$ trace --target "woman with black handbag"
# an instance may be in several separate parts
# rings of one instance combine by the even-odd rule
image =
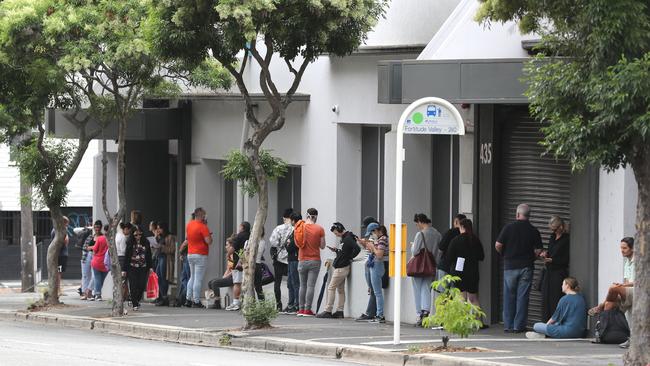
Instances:
[[[554,313],[558,303],[563,296],[562,287],[563,280],[569,276],[568,265],[569,267],[570,243],[570,238],[567,232],[565,222],[558,216],[552,216],[549,222],[549,227],[553,233],[550,236],[548,250],[541,253],[540,257],[543,259],[545,264],[544,273],[541,284],[542,298],[543,320],[547,321]]]
[[[418,319],[415,326],[421,326],[422,320],[430,314],[432,300],[431,291],[431,285],[435,278],[436,268],[436,264],[435,259],[441,238],[441,234],[436,229],[432,227],[432,222],[424,213],[415,214],[414,221],[418,229],[411,246],[412,257],[407,265],[407,275],[412,278],[415,306]]]

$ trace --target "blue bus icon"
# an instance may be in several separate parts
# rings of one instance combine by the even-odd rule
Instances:
[[[428,105],[427,108],[427,117],[440,117],[441,115],[441,108],[438,107],[434,105]]]

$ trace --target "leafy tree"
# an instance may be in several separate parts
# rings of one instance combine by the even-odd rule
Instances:
[[[260,148],[267,137],[284,126],[287,108],[292,101],[308,66],[322,54],[337,56],[348,55],[358,47],[384,11],[386,0],[355,0],[345,1],[323,0],[308,1],[298,0],[223,0],[201,1],[173,0],[153,0],[150,22],[150,35],[156,47],[172,60],[181,60],[184,65],[210,57],[218,61],[229,71],[244,99],[246,118],[252,133],[248,136],[243,149],[253,169],[258,191],[258,206],[250,240],[251,244],[250,261],[254,261],[261,230],[266,221],[268,208],[268,177],[261,158]],[[266,116],[257,116],[249,90],[255,86],[246,83],[245,74],[249,55],[259,66],[259,85],[271,110]],[[276,60],[285,64],[291,79],[288,88],[284,93],[276,86],[277,76],[272,74],[270,65]],[[255,265],[251,262],[245,274],[245,295],[253,296],[252,282]],[[240,53],[244,55],[241,63],[237,64]]]
[[[534,31],[541,35],[540,56],[526,67],[531,113],[540,120],[551,122],[544,130],[547,150],[558,156],[568,158],[577,170],[589,164],[598,164],[610,171],[630,165],[633,169],[638,187],[637,230],[634,259],[636,269],[634,302],[631,320],[631,345],[625,357],[626,365],[645,365],[650,363],[650,255],[648,248],[650,241],[650,6],[647,1],[629,0],[553,0],[547,1],[525,0],[485,0],[477,16],[482,22],[517,20],[523,32]]]
[[[104,213],[111,223],[108,236],[113,284],[113,316],[123,315],[122,278],[115,242],[115,235],[118,223],[126,217],[125,170],[125,145],[128,120],[145,96],[171,95],[180,92],[179,80],[212,88],[228,86],[230,81],[217,63],[198,60],[194,65],[196,69],[181,68],[173,64],[163,65],[159,56],[146,40],[144,23],[148,16],[148,2],[141,0],[102,0],[90,2],[82,2],[71,0],[11,0],[4,3],[14,13],[8,13],[6,36],[18,45],[8,59],[15,62],[23,49],[35,54],[45,54],[55,58],[51,63],[56,73],[63,75],[63,80],[55,81],[54,86],[62,85],[66,88],[69,104],[57,103],[60,108],[74,108],[77,117],[82,116],[83,123],[93,122],[101,130],[114,121],[118,126],[117,184],[118,188],[118,211],[112,214],[108,210],[106,204],[105,165],[103,171],[102,198]],[[34,76],[37,81],[48,80],[47,74]],[[27,18],[28,24],[19,23],[13,19]],[[70,119],[76,127],[80,127],[78,119]],[[26,34],[30,36],[25,44],[18,44],[25,39]]]
[[[92,138],[98,135],[99,131],[88,130],[88,119],[78,116],[80,101],[65,72],[58,64],[60,54],[57,48],[41,36],[43,15],[48,13],[50,1],[23,1],[9,0],[0,3],[0,139],[6,143],[22,138],[23,142],[14,149],[22,177],[37,188],[37,193],[50,211],[56,235],[47,252],[47,263],[49,283],[46,301],[50,304],[57,304],[59,300],[57,277],[58,257],[66,235],[61,208],[68,192],[67,185],[77,168]],[[67,108],[73,111],[65,116],[76,126],[77,140],[75,144],[48,139],[43,125],[45,106]],[[38,130],[36,137],[30,137],[33,130]]]

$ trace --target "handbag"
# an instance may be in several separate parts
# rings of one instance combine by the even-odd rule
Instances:
[[[273,274],[266,263],[261,263],[260,266],[261,266],[262,274],[262,285],[265,285],[274,282],[274,276]]]
[[[159,288],[158,277],[156,273],[152,271],[149,275],[147,283],[146,292],[146,298],[149,299],[154,299],[158,298]]]
[[[426,242],[423,233],[422,238],[425,245],[418,254],[414,255],[408,262],[406,268],[408,276],[413,277],[430,277],[435,275],[436,271],[436,264],[435,259],[432,253],[427,250],[426,246]]]
[[[107,271],[110,270],[112,264],[109,250],[108,249],[105,253],[103,261],[103,263]]]

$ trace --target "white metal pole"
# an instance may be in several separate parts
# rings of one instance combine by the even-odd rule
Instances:
[[[396,155],[395,194],[395,266],[394,303],[394,335],[393,344],[400,344],[401,309],[402,253],[402,202],[403,162],[405,159],[405,150],[403,146],[403,129],[406,121],[410,114],[417,108],[424,104],[433,103],[441,104],[451,112],[458,125],[459,129],[457,134],[461,135],[465,134],[464,124],[459,112],[452,104],[445,100],[435,97],[426,97],[417,100],[409,105],[403,112],[400,117],[397,127]]]

